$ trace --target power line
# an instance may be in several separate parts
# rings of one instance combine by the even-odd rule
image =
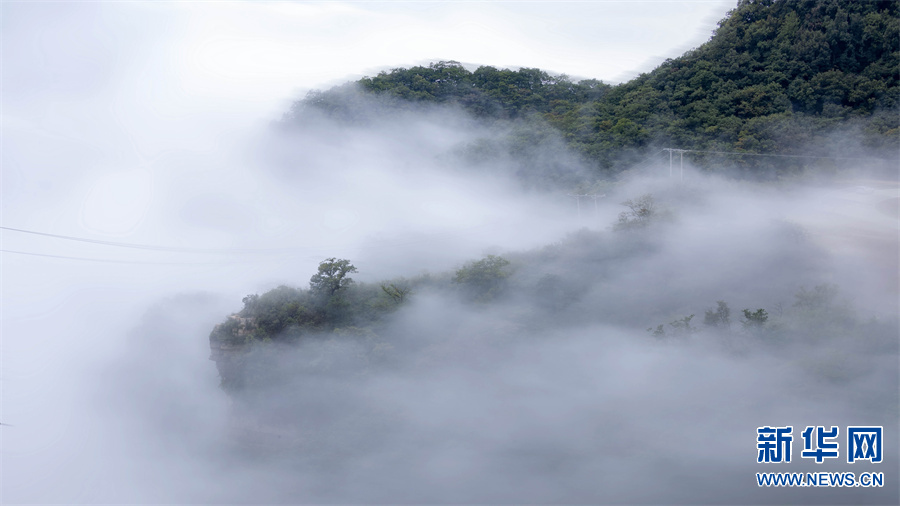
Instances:
[[[684,179],[683,154],[688,150],[677,149],[671,148],[664,148],[663,151],[669,151],[669,177],[671,178],[673,174],[673,153],[679,153],[680,171],[680,178],[683,183]]]
[[[174,262],[152,261],[129,260],[107,259],[58,255],[4,249],[0,249],[0,253],[6,253],[30,256],[61,259],[102,263],[127,264],[158,265],[204,266],[213,265],[223,265],[246,264],[248,260],[240,260],[218,261],[211,262],[207,261],[199,262]],[[296,257],[310,260],[318,260],[321,256],[308,255],[303,257]]]
[[[569,194],[567,195],[576,199],[577,208],[578,212],[578,218],[581,219],[581,213],[580,198],[584,197],[587,198],[592,198],[594,201],[594,212],[595,216],[598,214],[597,199],[600,198],[606,197],[606,194]]]
[[[673,178],[673,153],[679,154],[680,176],[681,181],[684,182],[684,170],[683,157],[684,153],[701,153],[727,155],[748,156],[774,157],[791,158],[826,159],[841,160],[850,160],[873,161],[888,162],[897,161],[889,159],[866,157],[844,157],[828,156],[806,155],[800,155],[769,153],[738,152],[690,149],[665,148],[661,151],[667,151],[669,154],[669,177]]]
[[[109,241],[47,233],[4,226],[0,226],[0,229],[72,241],[118,247],[165,252],[213,254],[255,254],[275,256],[279,255],[283,256],[290,255],[297,259],[309,259],[316,260],[326,255],[308,255],[309,252],[326,250],[332,247],[318,245],[305,248],[261,249],[210,249],[184,248]],[[246,260],[190,262],[172,262],[110,259],[82,257],[59,255],[4,249],[0,248],[0,253],[6,253],[38,257],[104,263],[158,265],[189,265],[198,266],[212,264],[231,264],[246,263]],[[416,239],[404,241],[389,241],[389,245],[404,246],[425,242],[430,239]]]
[[[248,253],[257,254],[280,254],[289,253],[292,249],[208,249],[162,246],[101,240],[57,234],[0,226],[0,229],[17,232],[73,241],[110,246],[145,250],[190,253],[215,254],[244,254]]]
[[[103,259],[57,255],[21,251],[0,249],[0,253],[6,253],[31,256],[40,257],[92,262],[103,263],[132,264],[157,265],[193,265],[195,266],[210,265],[210,262],[169,262],[147,261],[127,260]],[[238,261],[233,261],[228,263],[238,263]],[[223,262],[216,262],[217,265]]]
[[[861,160],[889,162],[894,160],[890,159],[869,157],[850,157],[828,156],[806,155],[795,155],[785,154],[763,153],[739,152],[719,151],[707,150],[685,149],[666,148],[662,151],[670,151],[670,157],[672,152],[687,153],[702,153],[730,155],[751,156],[781,157],[794,158],[832,159],[849,160]]]

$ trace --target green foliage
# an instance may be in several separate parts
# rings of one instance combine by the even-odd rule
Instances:
[[[244,307],[243,312],[247,314],[255,313],[259,304],[259,294],[251,294],[246,296],[242,300]]]
[[[719,300],[717,303],[717,308],[708,310],[705,313],[703,325],[719,328],[730,328],[730,309],[725,301]]]
[[[240,335],[241,329],[241,321],[237,318],[228,318],[222,323],[216,326],[213,332],[213,335],[218,335],[222,341],[228,344],[243,344],[245,340],[244,336]]]
[[[804,286],[795,295],[795,301],[794,306],[805,311],[820,311],[830,308],[834,303],[837,296],[838,290],[835,285],[827,284],[819,285],[808,291]]]
[[[692,319],[696,315],[692,314],[673,321],[669,323],[673,330],[673,334],[677,336],[684,336],[689,335],[697,331],[696,329],[689,324]]]
[[[403,304],[411,293],[411,288],[406,280],[399,280],[401,281],[392,282],[380,285],[383,292],[387,295],[397,304]]]
[[[856,319],[854,312],[847,303],[838,299],[839,291],[837,286],[830,284],[822,284],[814,287],[810,291],[803,287],[794,295],[795,301],[790,310],[790,325],[792,329],[815,339],[822,339],[826,337],[836,337],[853,330]]]
[[[298,338],[303,332],[319,327],[322,322],[322,317],[314,308],[314,302],[307,292],[287,286],[282,285],[261,295],[249,295],[243,299],[244,307],[239,316],[253,320],[253,328],[250,338],[259,339],[279,335],[288,340]]]
[[[651,327],[647,329],[648,332],[652,332],[650,333],[655,337],[661,338],[666,336],[666,332],[663,324],[660,324],[654,329]]]
[[[468,263],[456,272],[453,282],[461,286],[472,299],[479,302],[487,302],[494,299],[504,291],[506,279],[510,276],[509,261],[502,257],[493,255],[488,255],[481,260]]]
[[[769,317],[768,312],[764,309],[760,308],[755,311],[751,311],[750,309],[744,309],[742,310],[744,317],[742,324],[744,328],[753,331],[757,331],[763,329]]]
[[[809,289],[802,287],[794,296],[795,300],[792,306],[785,308],[781,302],[773,304],[774,316],[765,309],[759,308],[755,310],[742,309],[741,327],[746,335],[764,336],[782,338],[789,336],[793,340],[820,342],[852,336],[858,336],[862,340],[866,340],[864,328],[869,325],[880,328],[877,322],[867,324],[859,319],[848,301],[839,299],[839,288],[832,284],[822,284]],[[725,301],[719,300],[716,308],[705,310],[704,325],[717,331],[729,331],[731,327],[731,310]],[[670,322],[673,333],[695,332],[690,326],[691,316]],[[664,325],[658,325],[655,330],[651,327],[646,330],[656,336],[666,336]]]
[[[386,295],[376,287],[355,284],[349,274],[358,271],[348,260],[329,258],[320,263],[317,273],[311,277],[309,291],[282,285],[261,295],[252,294],[243,298],[244,308],[220,326],[222,336],[232,336],[235,343],[267,340],[294,341],[305,335],[330,331],[340,326],[369,325],[379,320],[383,314],[395,308],[405,301],[411,291],[409,287],[395,283],[390,284],[403,299],[386,305],[380,299]]]
[[[338,291],[347,287],[353,284],[353,280],[347,274],[359,272],[348,260],[331,257],[319,263],[318,272],[310,278],[310,291],[317,296],[333,297]]]
[[[697,329],[689,324],[695,315],[692,314],[687,316],[677,319],[669,323],[672,331],[671,336],[678,337],[688,336],[697,332]],[[664,325],[660,324],[655,329],[652,327],[646,329],[652,336],[660,338],[668,336]]]
[[[847,155],[829,138],[837,126],[849,125],[862,132],[864,146],[881,149],[880,155],[895,158],[900,144],[900,84],[900,14],[900,1],[845,2],[838,0],[741,1],[720,24],[710,41],[676,59],[667,60],[653,71],[614,87],[596,80],[573,82],[565,75],[554,76],[536,68],[502,69],[484,65],[471,72],[455,61],[441,61],[425,67],[400,68],[362,79],[356,84],[364,93],[386,99],[387,107],[401,108],[413,103],[456,104],[478,117],[505,120],[538,115],[560,132],[567,145],[592,161],[598,171],[620,170],[643,155],[650,145],[669,145],[687,149],[765,153],[789,153],[801,143],[824,154]],[[352,121],[360,116],[358,97],[345,86],[311,94],[285,115],[288,122],[303,123],[302,113],[310,107]],[[772,158],[748,156],[727,159],[747,173],[788,173],[806,168],[812,161],[801,158]],[[697,165],[711,169],[722,164],[722,157],[707,156],[692,160]]]
[[[618,221],[614,228],[617,230],[640,228],[648,226],[657,214],[657,207],[652,194],[645,194],[635,199],[629,199],[620,204],[628,208],[628,211],[620,213]]]
[[[417,102],[455,103],[462,106],[477,116],[497,118],[511,118],[523,116],[530,112],[540,112],[550,114],[555,119],[560,119],[575,109],[573,103],[599,98],[610,87],[594,79],[573,84],[566,75],[553,76],[536,68],[522,68],[518,70],[500,69],[489,66],[483,66],[470,73],[457,61],[440,61],[425,67],[400,68],[380,73],[376,77],[360,79],[359,84],[364,90],[377,94],[386,94]]]

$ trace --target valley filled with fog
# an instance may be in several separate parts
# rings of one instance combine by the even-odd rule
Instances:
[[[379,99],[360,94],[352,104],[362,120],[349,122],[310,110],[288,122],[247,112],[259,104],[231,104],[181,84],[148,85],[147,76],[170,75],[169,56],[146,43],[143,74],[119,59],[95,72],[119,83],[109,95],[49,88],[42,95],[13,80],[4,99],[2,237],[2,498],[6,504],[180,503],[746,503],[879,504],[898,501],[898,255],[900,186],[894,166],[870,159],[852,129],[835,129],[835,140],[853,147],[854,160],[778,179],[737,177],[733,166],[697,167],[686,153],[683,167],[655,149],[611,178],[597,178],[592,163],[540,120],[491,121],[449,104],[417,104],[386,115]],[[231,314],[251,315],[246,296],[284,287],[305,298],[312,277],[325,259],[349,259],[356,289],[370,291],[377,317],[300,330],[290,340],[260,333],[239,343],[241,388],[229,387],[211,345]],[[764,471],[847,472],[843,458],[819,464],[799,458],[800,430],[807,425],[884,426],[884,463],[857,462],[851,470],[884,472],[884,488],[763,488],[755,483],[758,426],[794,426],[795,460]],[[129,95],[177,94],[171,109],[149,107]],[[499,257],[487,286],[465,276]]]
[[[867,179],[794,182],[779,186],[711,177],[689,170],[683,180],[669,177],[666,160],[622,178],[600,200],[577,203],[565,193],[528,190],[499,163],[495,172],[473,172],[458,162],[457,148],[492,133],[455,111],[435,110],[366,127],[345,128],[325,122],[308,132],[267,130],[222,151],[220,162],[172,155],[140,172],[100,181],[87,193],[80,218],[88,227],[114,227],[134,215],[163,251],[5,231],[5,249],[66,245],[67,258],[4,255],[4,419],[15,426],[4,428],[6,499],[16,502],[39,496],[41,501],[253,502],[668,502],[771,500],[752,482],[755,428],[769,424],[884,424],[890,442],[896,435],[896,254],[897,217],[878,205],[897,197],[897,183]],[[215,325],[240,308],[242,296],[284,285],[305,288],[319,261],[334,256],[353,260],[361,284],[427,274],[439,278],[486,254],[502,255],[516,269],[507,290],[487,303],[471,302],[463,294],[424,285],[379,328],[380,357],[359,340],[313,339],[257,357],[277,380],[231,398],[221,389],[206,337]],[[661,212],[646,229],[616,229],[622,201],[651,193]],[[896,491],[886,489],[815,495],[813,502],[880,501]],[[766,308],[772,328],[756,331],[741,324],[740,309]],[[730,327],[712,327],[701,322],[721,299],[731,307]],[[834,290],[803,307],[797,293]],[[777,498],[789,503],[814,497],[787,492]],[[696,314],[687,331],[669,323]],[[120,212],[91,214],[100,205],[114,205]],[[892,456],[881,468],[897,468]],[[667,335],[652,335],[659,324]]]

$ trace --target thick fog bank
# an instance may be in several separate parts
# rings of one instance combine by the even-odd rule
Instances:
[[[646,180],[623,184],[621,197],[652,191],[658,206],[657,220],[646,227],[612,229],[620,204],[598,205],[597,218],[610,225],[572,232],[549,246],[521,251],[500,250],[516,268],[505,293],[489,303],[467,300],[464,293],[424,287],[376,333],[310,335],[296,345],[260,345],[252,359],[253,377],[244,390],[230,394],[228,413],[207,406],[204,417],[190,421],[190,408],[147,414],[146,439],[191,449],[180,463],[200,478],[173,482],[172,497],[201,497],[238,502],[563,503],[893,503],[897,497],[897,458],[886,447],[884,463],[847,465],[841,458],[819,465],[798,457],[799,431],[807,425],[882,425],[886,442],[897,439],[898,389],[896,287],[882,279],[894,266],[866,260],[877,251],[837,248],[833,230],[801,225],[810,213],[858,214],[858,228],[872,227],[891,241],[893,217],[881,222],[874,198],[872,213],[851,196],[883,191],[860,186],[780,190],[697,178],[685,185]],[[817,472],[885,472],[885,488],[783,489],[757,487],[754,474],[771,470],[755,461],[757,426],[795,426],[795,460],[770,471]],[[185,308],[199,303],[184,298],[163,306],[135,332],[150,341],[163,329],[184,326]],[[732,310],[729,325],[703,324],[720,299]],[[189,413],[184,433],[162,428],[173,413]],[[767,325],[755,328],[740,310],[768,310]],[[154,360],[171,365],[164,355],[141,352],[139,362],[155,370]],[[224,394],[207,384],[205,404],[221,406]],[[173,401],[183,403],[199,391],[178,393]],[[673,324],[690,313],[696,315],[686,328]],[[666,332],[662,337],[651,332],[660,323]]]
[[[321,121],[311,128],[258,134],[210,154],[174,150],[130,174],[85,175],[79,190],[59,204],[72,213],[16,213],[17,225],[70,238],[4,231],[4,248],[51,254],[68,258],[4,254],[4,416],[4,502],[253,503],[896,503],[898,392],[897,183],[864,179],[770,186],[711,177],[688,169],[683,182],[662,165],[596,185],[589,197],[573,198],[563,186],[532,184],[534,174],[587,174],[578,157],[559,150],[558,139],[514,123],[493,128],[454,113],[432,111],[354,127]],[[241,297],[285,284],[305,289],[320,260],[347,257],[359,270],[356,281],[372,285],[402,275],[416,282],[408,302],[373,328],[304,336],[297,344],[257,343],[246,361],[250,379],[242,391],[221,390],[208,339],[214,325],[241,308]],[[815,463],[798,457],[801,430],[808,425],[884,425],[885,461],[880,464]],[[755,472],[884,471],[885,487],[844,489],[757,488]],[[454,272],[489,253],[510,260],[504,289],[481,298],[452,282]],[[756,428],[794,425],[794,463],[757,465]],[[518,134],[532,140],[544,158],[516,152]],[[32,193],[50,203],[62,193],[50,188]]]
[[[886,327],[874,326],[855,343],[842,336],[779,335],[786,343],[746,332],[706,331],[660,340],[639,329],[597,323],[534,331],[523,325],[515,308],[484,311],[443,296],[421,294],[373,344],[362,336],[319,336],[288,348],[273,346],[255,355],[264,372],[250,388],[226,401],[198,360],[173,360],[172,356],[188,351],[137,344],[114,369],[115,382],[102,388],[105,413],[125,410],[114,418],[120,446],[106,447],[101,462],[127,460],[135,467],[115,467],[132,485],[117,492],[98,486],[108,497],[225,502],[584,503],[892,503],[898,491],[889,481],[883,489],[819,490],[781,490],[756,487],[754,473],[766,470],[756,463],[755,428],[766,425],[884,424],[886,441],[897,438],[897,371],[896,320]],[[147,343],[193,330],[201,340],[205,331],[190,323],[208,301],[179,297],[155,310],[132,335]],[[846,471],[846,464],[831,462],[818,466],[797,457],[784,471]],[[885,463],[855,465],[852,471],[872,470],[896,477],[898,463],[885,446]]]
[[[897,497],[897,484],[871,489],[777,489],[756,487],[755,473],[770,470],[754,461],[756,428],[768,425],[884,425],[886,441],[896,437],[898,368],[897,286],[884,278],[896,269],[896,262],[872,262],[882,253],[859,246],[845,251],[840,233],[810,218],[823,213],[856,217],[858,226],[896,245],[896,218],[880,212],[878,204],[896,193],[896,186],[832,185],[826,188],[773,188],[693,178],[689,184],[642,180],[622,185],[623,195],[652,191],[657,206],[654,221],[646,226],[579,230],[549,246],[525,252],[504,252],[515,269],[506,292],[490,303],[466,301],[464,292],[422,290],[377,334],[311,336],[296,345],[259,350],[252,382],[235,395],[231,442],[262,464],[294,470],[302,479],[270,474],[272,500],[357,502],[748,503],[892,503]],[[839,460],[819,465],[798,458],[774,471],[815,472],[848,470]],[[883,464],[852,467],[896,476],[898,459],[887,456]],[[709,317],[721,299],[732,308],[728,322]],[[769,318],[758,326],[740,310],[766,310]],[[622,205],[598,205],[597,220],[611,217]]]

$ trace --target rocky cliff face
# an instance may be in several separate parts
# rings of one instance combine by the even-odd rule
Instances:
[[[250,344],[252,333],[256,328],[256,324],[253,318],[245,318],[233,313],[226,321],[215,326],[209,336],[210,346],[210,360],[214,361],[220,376],[222,387],[227,391],[231,391],[243,385],[243,365],[250,350]]]
[[[230,411],[227,422],[231,443],[243,451],[273,455],[298,451],[328,459],[339,453],[366,446],[377,440],[373,434],[396,425],[395,414],[371,398],[371,378],[390,363],[393,347],[370,328],[311,329],[300,339],[289,340],[280,335],[268,336],[263,331],[264,327],[256,317],[244,317],[240,313],[230,315],[209,333],[210,359],[215,362],[223,389],[230,401]]]
[[[210,351],[210,360],[214,361],[221,379],[221,385],[228,395],[231,402],[227,424],[232,443],[244,451],[259,452],[270,454],[295,449],[301,446],[301,436],[298,428],[295,424],[281,423],[266,416],[267,410],[255,405],[252,396],[241,395],[241,391],[246,387],[248,375],[253,375],[253,353],[252,336],[257,327],[255,319],[232,314],[222,323],[215,326],[209,335]]]

